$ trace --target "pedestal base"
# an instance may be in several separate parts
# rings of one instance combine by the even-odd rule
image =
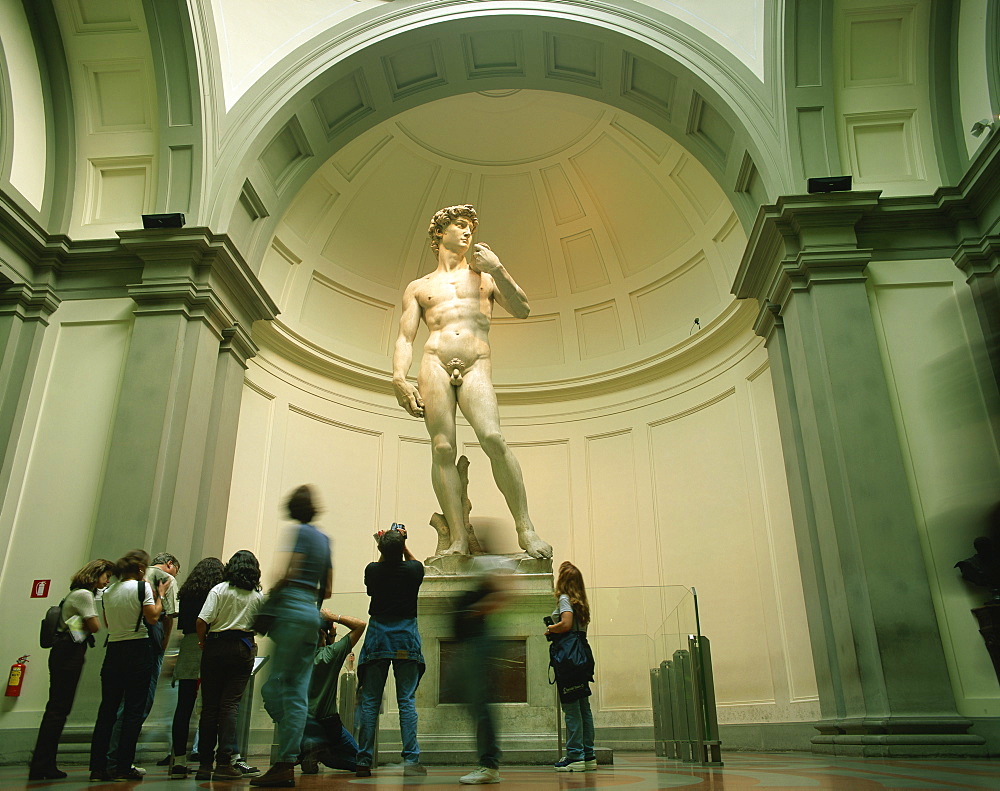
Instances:
[[[491,617],[491,632],[498,639],[524,643],[524,701],[492,704],[504,762],[549,763],[561,756],[558,736],[561,713],[557,701],[555,687],[548,684],[548,644],[544,637],[543,617],[553,612],[554,602],[551,560],[516,555],[507,557],[507,566],[514,571],[505,579],[511,592],[508,603]],[[452,639],[455,600],[461,592],[475,588],[478,582],[473,570],[474,559],[467,556],[445,556],[429,559],[418,603],[418,619],[427,669],[417,692],[418,729],[422,756],[430,763],[476,763],[473,725],[464,705],[457,702],[442,702],[442,644]],[[392,733],[387,729],[382,749],[384,758],[390,761]]]
[[[821,754],[870,757],[988,757],[988,750],[982,737],[966,732],[973,722],[962,717],[926,717],[906,718],[901,717],[880,719],[849,719],[815,724],[821,735],[812,738],[812,751]]]

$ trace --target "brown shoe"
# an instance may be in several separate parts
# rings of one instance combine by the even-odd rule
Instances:
[[[277,762],[263,775],[250,780],[250,785],[258,787],[295,787],[294,766],[291,762]]]
[[[222,765],[217,765],[212,776],[212,780],[223,780],[242,779],[243,776],[240,770],[235,766],[228,764],[220,764]]]

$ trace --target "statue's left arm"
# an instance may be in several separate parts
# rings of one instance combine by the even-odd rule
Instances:
[[[488,275],[492,278],[494,285],[493,295],[497,302],[516,318],[526,318],[530,312],[530,307],[526,295],[509,274],[499,259],[486,243],[479,243],[475,245],[472,263],[469,265],[473,270]]]

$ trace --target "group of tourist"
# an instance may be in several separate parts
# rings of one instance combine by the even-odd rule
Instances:
[[[321,607],[332,591],[331,549],[328,537],[311,524],[317,511],[310,488],[302,485],[287,500],[288,515],[297,523],[279,567],[283,571],[264,599],[259,561],[250,550],[239,550],[224,564],[213,556],[199,561],[178,590],[179,561],[167,552],[152,558],[142,549],[132,550],[114,563],[98,558],[73,575],[70,594],[61,602],[63,625],[49,656],[50,692],[29,771],[31,781],[66,777],[56,766],[56,751],[94,633],[104,628],[107,648],[101,670],[101,699],[90,748],[90,781],[141,780],[145,771],[134,765],[136,743],[152,705],[165,648],[175,620],[183,634],[174,673],[178,694],[171,732],[171,753],[165,761],[171,779],[188,777],[187,759],[197,760],[196,781],[251,778],[257,787],[294,787],[296,763],[306,772],[317,772],[319,763],[371,777],[379,710],[390,667],[394,675],[402,741],[403,774],[426,775],[417,738],[416,691],[425,667],[417,621],[417,599],[425,570],[406,545],[406,529],[398,524],[375,535],[380,560],[367,565],[363,578],[370,601],[369,623],[352,616],[331,613]],[[244,761],[237,744],[237,712],[256,657],[255,633],[265,633],[272,639],[271,666],[261,693],[265,708],[275,724],[273,764],[263,775]],[[501,605],[504,593],[486,575],[479,590],[463,597],[456,620],[456,637],[467,645],[469,660],[483,659],[487,616]],[[568,734],[566,758],[555,764],[556,771],[584,771],[597,768],[588,688],[571,702],[563,702]],[[556,581],[557,606],[546,629],[547,635],[586,630],[590,615],[581,572],[568,562],[561,565]],[[463,784],[499,783],[499,748],[486,697],[469,687],[468,701],[476,726],[480,768],[460,778]],[[356,743],[337,711],[337,685],[341,667],[368,628],[357,667]],[[200,690],[202,704],[194,751],[188,752],[189,725]],[[346,636],[336,640],[337,623],[347,628]]]

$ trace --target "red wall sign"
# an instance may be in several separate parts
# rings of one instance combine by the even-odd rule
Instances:
[[[51,580],[45,579],[47,580],[34,580],[32,585],[31,598],[47,598]]]

